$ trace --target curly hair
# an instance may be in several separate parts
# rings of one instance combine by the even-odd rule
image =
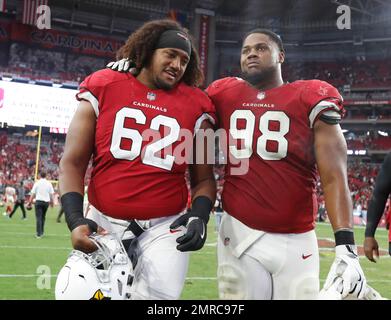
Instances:
[[[186,85],[198,87],[202,85],[204,80],[203,74],[200,68],[200,62],[198,53],[194,45],[194,41],[185,28],[175,21],[167,19],[161,19],[148,22],[131,34],[124,45],[119,49],[116,56],[119,61],[119,59],[128,58],[134,62],[139,70],[150,65],[155,48],[162,33],[168,30],[177,30],[183,32],[189,37],[191,44],[191,56],[182,79]]]

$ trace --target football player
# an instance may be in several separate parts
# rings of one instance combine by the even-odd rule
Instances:
[[[314,230],[317,207],[315,188],[317,169],[323,186],[328,215],[335,235],[335,260],[332,265],[325,284],[325,290],[338,279],[342,281],[341,292],[342,299],[349,295],[360,298],[364,295],[366,280],[359,263],[354,238],[352,220],[352,206],[346,172],[347,152],[346,143],[339,124],[344,112],[342,97],[336,89],[326,82],[317,80],[296,81],[292,83],[283,83],[281,67],[285,59],[285,51],[279,35],[265,29],[257,29],[248,33],[243,40],[240,59],[242,78],[229,77],[215,81],[206,89],[215,106],[220,126],[227,132],[227,162],[222,200],[224,209],[228,214],[222,218],[218,243],[218,276],[220,297],[226,299],[317,299],[319,291],[319,258],[316,234]]]
[[[378,258],[379,257],[378,244],[375,238],[375,233],[380,220],[384,212],[387,200],[391,193],[391,153],[389,153],[384,160],[382,166],[376,179],[375,187],[371,198],[369,204],[367,216],[367,223],[365,231],[364,249],[366,257],[372,262],[376,262],[374,255]],[[391,234],[389,230],[389,253],[391,256]]]
[[[10,213],[13,211],[14,205],[16,201],[16,189],[11,185],[9,185],[5,187],[5,191],[4,196],[6,206],[6,210],[3,214],[4,216],[9,217]]]
[[[121,56],[134,60],[140,73],[136,76],[107,69],[98,71],[89,76],[81,83],[77,98],[80,104],[70,125],[66,140],[64,154],[60,163],[60,179],[61,200],[68,226],[71,231],[72,244],[74,248],[87,253],[97,248],[88,236],[93,232],[126,234],[130,231],[137,236],[139,252],[131,293],[131,299],[178,299],[184,285],[190,251],[201,249],[206,239],[206,227],[215,199],[216,189],[212,166],[205,164],[191,164],[177,159],[185,148],[193,149],[193,137],[201,129],[213,128],[215,108],[206,94],[196,87],[202,83],[202,73],[199,66],[199,58],[188,33],[176,22],[168,20],[150,21],[134,32],[120,50]],[[83,217],[83,180],[91,154],[93,158],[93,168],[88,190],[88,198],[91,205],[87,217]],[[188,190],[185,180],[185,171],[188,166],[191,175],[192,209],[185,213]],[[194,139],[194,157],[199,142],[204,147],[203,140]],[[190,133],[190,145],[184,146],[186,133]]]

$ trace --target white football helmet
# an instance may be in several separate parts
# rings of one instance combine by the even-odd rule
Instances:
[[[55,289],[55,296],[56,300],[123,300],[130,298],[130,286],[133,279],[133,268],[131,263],[121,241],[113,234],[101,235],[94,234],[89,237],[98,248],[94,253],[86,254],[77,250],[72,250],[65,265],[60,271],[57,278]]]

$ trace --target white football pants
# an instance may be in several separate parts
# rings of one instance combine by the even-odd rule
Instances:
[[[317,299],[319,291],[319,254],[315,230],[299,234],[287,234],[267,233],[249,228],[236,219],[227,214],[222,219],[218,241],[218,278],[219,294],[221,299],[270,299],[274,300]]]

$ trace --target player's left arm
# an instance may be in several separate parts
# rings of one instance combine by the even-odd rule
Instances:
[[[349,244],[354,244],[353,234],[352,209],[352,204],[348,185],[347,172],[347,149],[346,142],[340,127],[338,124],[332,125],[326,123],[318,119],[314,124],[315,147],[315,155],[318,168],[325,197],[326,207],[331,224],[334,232],[345,229],[351,231],[351,239]]]
[[[324,192],[327,212],[334,232],[336,246],[335,250],[336,254],[335,260],[331,267],[324,286],[325,291],[331,288],[336,290],[340,293],[342,298],[350,295],[356,298],[363,298],[366,288],[366,279],[359,263],[356,246],[355,247],[352,217],[352,206],[348,184],[347,175],[347,148],[345,140],[340,127],[338,124],[331,125],[320,120],[315,122],[314,128],[315,142],[315,156]]]
[[[190,181],[191,187],[192,201],[191,210],[187,213],[181,216],[171,224],[170,228],[175,229],[182,225],[187,228],[187,232],[176,240],[178,244],[177,249],[180,251],[193,251],[201,249],[206,241],[207,229],[207,224],[209,220],[209,216],[215,202],[216,196],[216,184],[213,172],[213,164],[208,164],[207,159],[208,152],[214,152],[209,146],[206,139],[198,139],[196,134],[193,146],[193,164],[189,165]],[[203,121],[200,128],[205,130],[209,129],[213,131],[212,126],[209,121]],[[202,163],[197,163],[197,150],[202,150],[204,157]]]

